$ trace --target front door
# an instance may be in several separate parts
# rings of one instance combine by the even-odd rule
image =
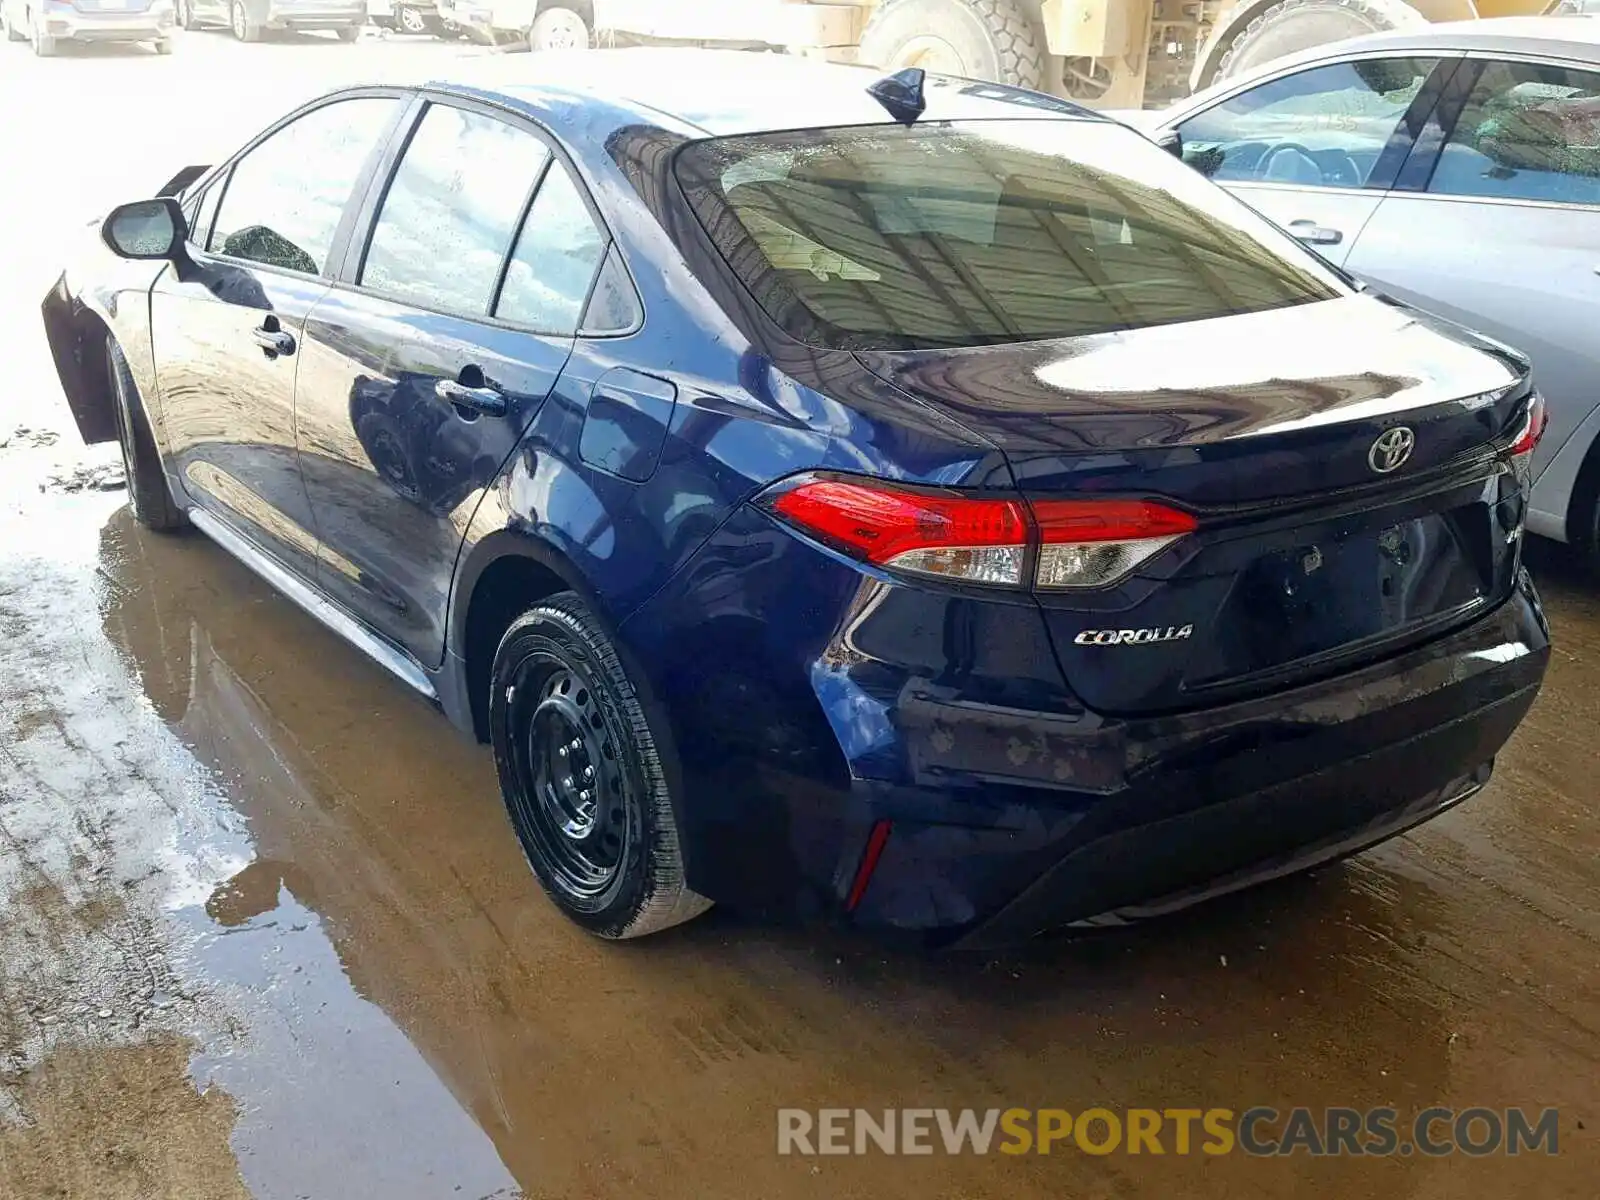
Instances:
[[[1386,57],[1318,64],[1272,78],[1236,93],[1177,122],[1186,161],[1260,211],[1335,265],[1345,265],[1350,250],[1378,205],[1412,145],[1411,132],[1433,107],[1433,92],[1423,87],[1440,73],[1438,58]]]
[[[195,231],[190,264],[168,268],[152,291],[152,339],[170,465],[190,499],[309,580],[315,573],[317,539],[299,470],[295,439],[294,392],[306,315],[328,290],[326,266],[358,179],[396,112],[393,98],[361,97],[331,103],[303,115],[252,147],[207,194],[223,189],[215,215]]]
[[[427,666],[442,662],[448,593],[463,535],[481,498],[553,387],[572,350],[578,320],[606,243],[570,173],[535,131],[490,112],[435,102],[426,108],[391,179],[373,184],[382,199],[363,253],[350,255],[345,280],[318,304],[307,323],[297,398],[301,466],[323,541],[320,580],[323,590]]]

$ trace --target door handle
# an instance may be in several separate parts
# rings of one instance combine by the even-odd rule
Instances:
[[[1300,219],[1290,223],[1288,229],[1292,236],[1303,243],[1313,245],[1335,245],[1341,243],[1343,235],[1340,230],[1319,225],[1311,219]]]
[[[507,400],[503,393],[491,386],[473,387],[454,380],[442,379],[435,384],[435,394],[439,399],[456,406],[486,415],[498,417],[506,415],[508,408]]]
[[[267,354],[288,356],[295,350],[295,341],[292,335],[283,331],[262,327],[251,331],[256,342]]]

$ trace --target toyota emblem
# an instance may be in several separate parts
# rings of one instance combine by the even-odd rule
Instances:
[[[1397,426],[1384,431],[1372,444],[1367,455],[1369,465],[1374,472],[1382,474],[1389,473],[1401,467],[1410,457],[1415,445],[1415,434],[1409,427]]]

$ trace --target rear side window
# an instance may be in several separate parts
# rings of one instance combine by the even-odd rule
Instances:
[[[208,247],[215,253],[316,276],[325,268],[342,215],[367,161],[394,115],[396,100],[383,97],[358,97],[326,104],[296,119],[245,154],[233,167],[217,211]]]
[[[558,163],[548,172],[533,203],[508,266],[495,315],[544,333],[568,335],[576,330],[607,243],[606,235],[596,226],[578,188],[566,168]]]
[[[973,345],[1083,335],[1265,310],[1344,295],[1344,286],[1299,245],[1137,134],[1112,123],[1074,119],[970,122],[807,131],[691,143],[678,155],[677,171],[691,204],[737,276],[774,320],[802,342],[855,349],[889,349]]]
[[[428,107],[391,181],[366,252],[359,283],[388,295],[424,306],[472,316],[487,316],[505,258],[530,193],[551,155],[542,142],[527,131],[478,113],[437,104]]]
[[[1353,61],[1321,66],[1271,80],[1238,94],[1182,123],[1179,127],[1185,161],[1218,182],[1265,182],[1336,188],[1364,188],[1383,151],[1439,60],[1431,58],[1397,58]]]
[[[1427,190],[1434,194],[1600,205],[1600,74],[1554,66],[1516,62],[1490,62],[1484,68],[1440,156]]]

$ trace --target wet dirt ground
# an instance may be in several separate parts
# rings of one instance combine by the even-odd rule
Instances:
[[[1558,642],[1546,690],[1484,793],[1429,826],[1342,866],[1142,928],[998,958],[912,956],[833,931],[766,927],[725,911],[638,945],[598,945],[558,918],[526,871],[502,811],[489,755],[201,537],[150,535],[129,518],[109,455],[77,446],[29,326],[4,326],[11,380],[0,404],[0,889],[0,1198],[418,1200],[501,1197],[1413,1197],[1595,1197],[1600,1119],[1600,593],[1558,552],[1535,556]],[[1519,1107],[1560,1109],[1558,1155],[1343,1158],[1089,1154],[1063,1144],[1051,1156],[785,1157],[775,1152],[778,1108],[1099,1107]],[[6,283],[6,310],[24,314],[43,290],[26,267]],[[12,128],[0,135],[6,155],[39,151]],[[42,264],[46,256],[11,233],[15,262]],[[80,81],[106,63],[67,62]]]

